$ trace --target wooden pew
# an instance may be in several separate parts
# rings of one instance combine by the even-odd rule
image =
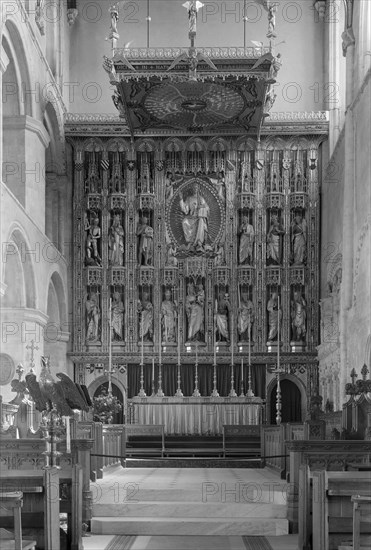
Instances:
[[[123,428],[123,456],[127,457],[136,456],[153,456],[155,455],[164,457],[165,449],[164,425],[150,425],[126,424]],[[140,441],[142,437],[142,443],[146,446],[139,447],[133,446],[134,439],[138,442]]]
[[[371,441],[343,441],[339,440],[335,441],[331,440],[322,441],[318,440],[297,440],[293,441],[286,441],[286,452],[290,453],[289,468],[289,485],[287,493],[288,516],[291,532],[298,533],[298,521],[299,509],[298,505],[299,497],[299,469],[302,464],[309,466],[311,473],[318,470],[337,471],[345,471],[349,462],[356,464],[369,463],[371,455]]]
[[[68,531],[67,535],[68,547],[72,550],[82,550],[82,542],[83,476],[82,468],[78,465],[74,465],[70,474],[62,471],[55,467],[46,468],[42,470],[19,471],[15,470],[0,471],[0,491],[23,491],[22,528],[42,528],[44,532],[44,550],[60,550],[59,513],[67,513],[68,519]],[[10,518],[1,516],[0,525],[7,527],[11,527],[13,523]]]
[[[223,425],[223,457],[234,455],[237,455],[245,457],[255,457],[260,458],[261,454],[261,425]]]
[[[353,507],[352,496],[355,495],[371,497],[371,472],[334,472],[318,471],[313,473],[312,514],[312,550],[337,550],[344,539],[352,537],[353,529]],[[371,522],[367,523],[361,523],[361,533],[371,535]]]
[[[8,510],[12,512],[13,516],[14,533],[7,531],[0,527],[0,541],[2,550],[35,550],[36,541],[23,539],[22,533],[21,510],[23,503],[23,493],[19,491],[17,492],[0,492],[0,507],[1,511]]]
[[[45,440],[41,439],[30,439],[2,440],[0,437],[0,446],[1,468],[3,472],[3,477],[8,475],[8,472],[16,472],[21,476],[24,471],[29,471],[40,472],[45,465],[45,457],[44,453],[46,446]],[[89,524],[92,512],[92,494],[90,490],[90,475],[91,469],[90,454],[93,443],[91,439],[71,440],[71,453],[66,452],[65,441],[61,441],[58,445],[58,451],[61,453],[60,458],[61,477],[71,478],[72,474],[72,465],[79,464],[82,468],[83,481],[82,486],[83,496],[82,519],[84,523]]]

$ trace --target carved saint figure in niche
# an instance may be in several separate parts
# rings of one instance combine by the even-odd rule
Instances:
[[[193,283],[189,283],[187,288],[186,307],[186,311],[188,322],[188,341],[194,341],[202,339],[204,332],[204,309],[205,295],[202,283],[197,286],[197,292]]]
[[[163,342],[172,343],[176,342],[177,316],[177,309],[176,304],[172,301],[171,290],[166,289],[165,294],[165,298],[162,303],[161,307],[162,329],[162,336]]]
[[[97,341],[99,336],[100,314],[100,310],[98,293],[93,292],[87,297],[85,306],[86,310],[86,340],[89,342]]]
[[[86,257],[85,259],[86,265],[92,265],[101,266],[101,258],[98,251],[98,241],[101,237],[101,230],[99,226],[99,218],[95,217],[92,226],[86,217],[85,224],[85,230],[87,231],[86,244]]]
[[[268,341],[273,341],[277,336],[278,328],[281,324],[282,316],[282,311],[281,306],[278,310],[278,293],[273,291],[267,305],[268,316],[269,332],[268,337]]]
[[[293,298],[291,305],[292,332],[292,339],[295,341],[302,341],[305,339],[306,331],[306,303],[300,292],[301,291],[294,291]]]
[[[142,300],[138,300],[138,312],[140,315],[139,332],[139,336],[141,340],[146,341],[153,341],[153,306],[149,298],[148,292],[143,292]]]
[[[219,197],[224,204],[226,197],[225,178],[224,173],[223,171],[219,171],[217,175],[217,179],[213,178],[210,178],[211,183],[212,182],[216,189]]]
[[[218,244],[220,245],[215,245],[214,249],[215,255],[214,262],[214,266],[220,266],[225,265],[225,251],[224,244]]]
[[[180,176],[176,177],[172,172],[168,171],[165,178],[165,198],[166,202],[170,201],[172,198],[174,194],[174,186],[178,183],[184,179]]]
[[[181,193],[180,208],[184,215],[182,222],[182,225],[184,237],[187,244],[187,250],[193,248],[197,251],[203,251],[208,240],[208,219],[210,211],[209,207],[204,197],[200,194],[198,186],[196,185],[189,196],[185,197]]]
[[[147,266],[152,265],[153,257],[153,229],[148,224],[148,218],[144,216],[141,221],[138,225],[137,230],[137,236],[139,237],[138,256],[138,264]]]
[[[111,337],[113,341],[123,341],[123,331],[124,313],[125,309],[120,293],[117,291],[113,293],[112,308],[112,328]]]
[[[109,260],[112,266],[123,266],[124,248],[124,230],[121,223],[119,214],[115,215],[111,226],[109,230]]]
[[[282,262],[283,236],[285,233],[285,231],[279,220],[277,215],[273,214],[271,218],[271,223],[269,231],[267,237],[267,255],[268,265],[280,265]]]
[[[240,336],[240,342],[246,342],[251,341],[252,329],[252,325],[254,322],[254,307],[252,301],[250,300],[246,291],[243,291],[241,295],[241,299],[238,311],[238,332]]]
[[[229,321],[230,305],[229,296],[227,292],[221,291],[219,294],[219,299],[215,301],[215,320],[217,336],[218,341],[225,341],[229,344]]]
[[[239,231],[240,235],[239,256],[239,261],[240,265],[245,264],[251,265],[252,261],[253,249],[255,233],[254,231],[254,227],[250,224],[246,215],[242,216],[242,222]]]
[[[176,256],[177,250],[175,246],[171,241],[167,246],[167,258],[166,265],[169,266],[174,266],[174,267],[178,265],[178,260]]]
[[[293,265],[303,265],[306,260],[307,233],[306,221],[299,212],[298,214],[297,212],[291,225],[291,251],[292,261]]]

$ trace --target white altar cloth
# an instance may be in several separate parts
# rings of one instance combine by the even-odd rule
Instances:
[[[237,398],[222,397],[218,398],[204,397],[197,398],[189,397],[182,398],[172,397],[157,398],[153,397],[142,398],[136,397],[129,400],[129,409],[131,413],[131,422],[138,424],[152,425],[150,424],[163,425],[165,434],[189,435],[196,434],[221,435],[223,425],[249,425],[262,423],[262,412],[263,402],[261,398],[235,397]]]

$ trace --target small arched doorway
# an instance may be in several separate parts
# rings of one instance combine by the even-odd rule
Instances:
[[[300,390],[296,384],[290,380],[286,379],[280,380],[281,396],[281,401],[282,405],[281,412],[281,422],[302,422],[302,413],[301,394]],[[276,401],[277,383],[275,383],[271,391],[270,404],[270,424],[276,424]]]
[[[123,395],[120,389],[112,382],[112,392],[113,396],[117,397],[117,398],[122,405],[122,410],[114,415],[112,420],[112,424],[124,424],[124,404]],[[93,397],[98,397],[104,389],[108,393],[108,381],[102,383],[96,390]]]

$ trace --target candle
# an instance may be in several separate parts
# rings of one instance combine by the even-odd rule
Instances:
[[[141,364],[144,365],[144,336],[143,331],[144,333],[143,315],[144,312],[142,310],[141,321]]]
[[[154,381],[155,377],[155,372],[154,368],[155,370],[154,361],[154,356],[152,359],[152,381]]]
[[[277,331],[277,369],[281,368],[280,367],[280,321],[281,323],[280,314],[280,296],[278,293],[277,298],[277,316],[278,320]]]
[[[232,313],[231,322],[231,360],[232,366],[234,363],[234,349],[233,332],[233,315]]]
[[[178,365],[180,365],[180,332],[179,317],[178,320],[177,327],[178,329],[177,331],[178,335]]]
[[[67,416],[65,417],[66,429],[66,451],[67,453],[71,453],[71,443],[70,424],[70,420],[69,416]]]
[[[196,342],[196,364],[198,364],[198,342]]]
[[[243,362],[243,358],[241,361],[241,379],[242,383],[244,379],[244,375]]]
[[[162,362],[162,350],[161,333],[161,313],[160,311],[159,322],[159,364],[163,363]]]
[[[249,363],[249,367],[251,364],[251,325],[250,323],[249,330],[249,334],[248,349],[249,357],[248,356]]]
[[[216,341],[214,344],[214,365],[216,365]]]

